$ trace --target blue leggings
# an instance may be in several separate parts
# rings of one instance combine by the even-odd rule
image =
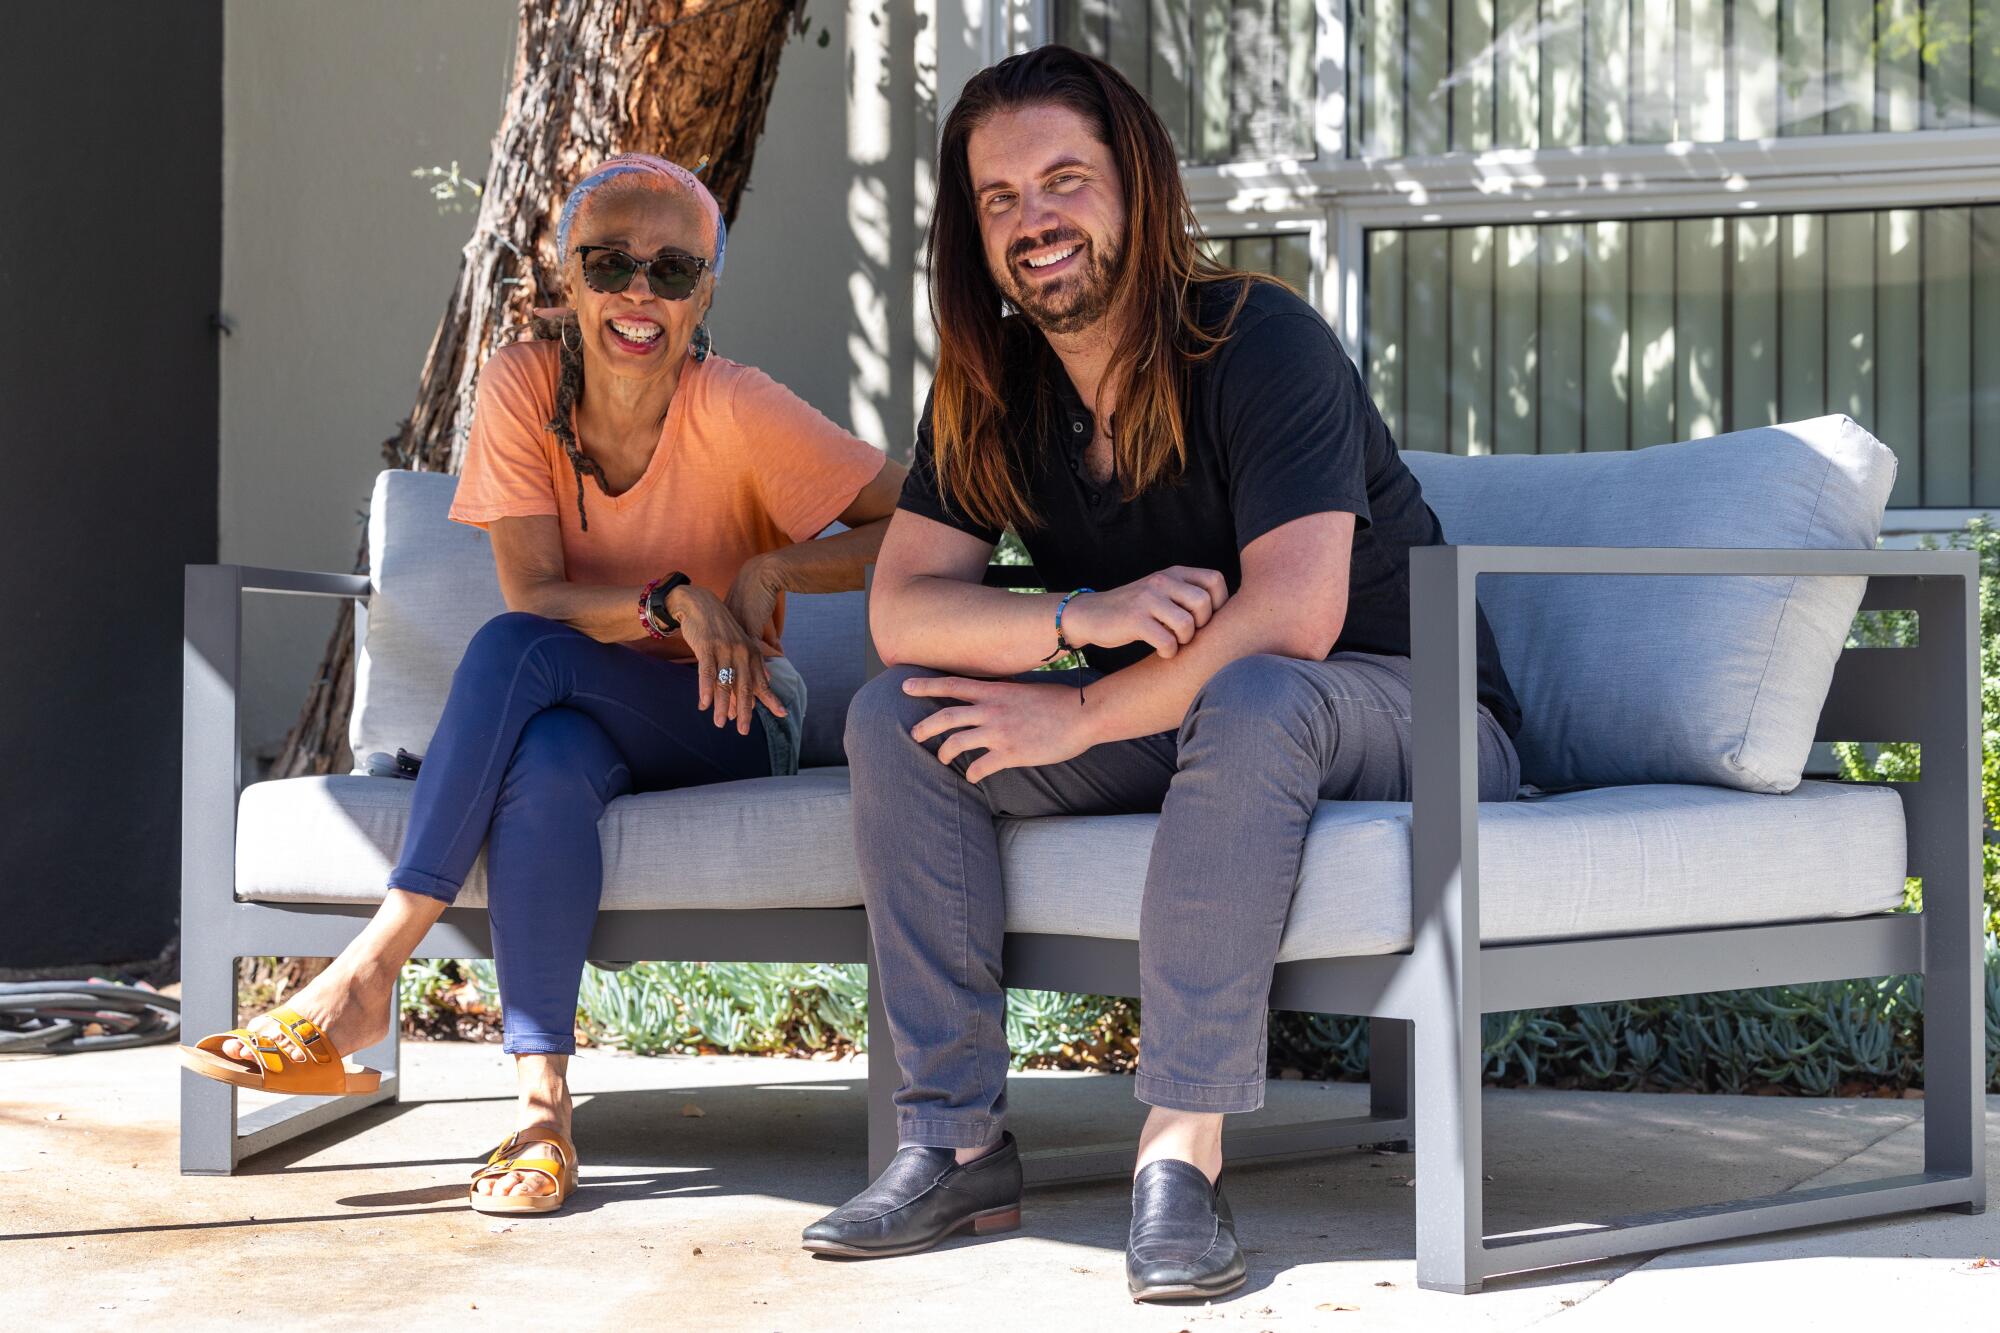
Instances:
[[[746,737],[697,710],[696,668],[597,640],[557,622],[525,613],[507,613],[487,622],[469,643],[416,783],[403,855],[388,885],[451,903],[485,843],[488,850],[488,908],[504,1016],[505,1050],[512,1054],[572,1052],[580,976],[600,901],[603,869],[597,822],[616,796],[769,775],[772,761],[760,717]]]

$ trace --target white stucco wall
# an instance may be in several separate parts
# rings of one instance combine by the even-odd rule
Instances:
[[[440,213],[410,171],[456,160],[480,178],[510,73],[515,7],[495,0],[345,0],[338,6],[291,0],[229,0],[226,11],[223,307],[236,330],[221,346],[221,559],[231,562],[343,570],[350,567],[381,442],[410,408],[423,356],[449,292],[472,213]],[[929,154],[925,4],[814,3],[807,36],[788,45],[711,324],[721,353],[761,366],[843,425],[900,454],[907,451],[921,390],[918,145]],[[274,750],[308,685],[332,618],[324,607],[288,600],[256,607],[246,628],[245,743],[253,754]]]
[[[456,160],[473,176],[482,176],[512,61],[513,7],[493,0],[344,0],[339,6],[292,0],[229,0],[225,8],[223,286],[221,304],[234,333],[220,342],[220,558],[226,562],[336,570],[352,569],[371,480],[380,467],[380,445],[410,408],[422,359],[451,287],[472,213],[441,213],[411,171]],[[302,600],[258,598],[245,628],[244,736],[251,752],[273,750],[294,716],[333,620],[327,606]]]

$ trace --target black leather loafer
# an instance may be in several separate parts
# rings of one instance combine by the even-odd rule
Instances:
[[[843,1206],[803,1231],[803,1248],[815,1253],[848,1258],[886,1257],[924,1251],[960,1230],[986,1234],[1015,1230],[1019,1225],[1023,1175],[1017,1143],[1009,1132],[997,1148],[969,1164],[957,1166],[951,1149],[912,1146],[901,1149],[875,1182]]]
[[[1247,1277],[1247,1264],[1236,1237],[1232,1215],[1218,1185],[1212,1186],[1203,1172],[1192,1164],[1176,1160],[1159,1160],[1141,1169],[1134,1180],[1132,1220],[1126,1260],[1128,1287],[1135,1302],[1217,1297],[1241,1287]]]

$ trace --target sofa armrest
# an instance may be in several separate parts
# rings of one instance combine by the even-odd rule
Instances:
[[[240,591],[293,595],[349,597],[366,602],[372,592],[368,575],[289,570],[246,566],[189,566],[190,575],[197,569],[235,571]]]
[[[1855,649],[1843,654],[1820,733],[1855,737],[1853,727],[1877,720],[1892,733],[1858,738],[1916,740],[1922,747],[1921,781],[1899,785],[1914,864],[1923,877],[1922,954],[1926,1004],[1924,1052],[1930,1113],[1966,1125],[1980,1124],[1987,1071],[1984,1044],[1979,564],[1971,551],[1808,550],[1439,546],[1411,551],[1411,613],[1413,797],[1411,836],[1413,959],[1419,1011],[1434,1015],[1428,1035],[1418,1024],[1417,1105],[1446,1106],[1445,1118],[1425,1133],[1479,1136],[1455,1108],[1478,1096],[1483,985],[1478,887],[1475,586],[1481,575],[1570,575],[1866,577],[1863,609],[1912,609],[1920,616],[1915,649]],[[1479,1236],[1477,1177],[1468,1177],[1420,1228]],[[1978,1173],[1981,1161],[1975,1135],[1925,1137],[1925,1170]]]
[[[241,666],[242,603],[245,593],[351,598],[366,603],[371,589],[366,575],[272,569],[234,565],[188,565],[185,572],[182,721],[182,918],[184,935],[202,930],[204,916],[233,901],[236,806],[240,783],[240,726],[238,694]]]
[[[1870,580],[1864,608],[1910,608],[1919,612],[1921,648],[1897,651],[1900,690],[1837,688],[1843,727],[1879,717],[1896,733],[1862,739],[1910,739],[1923,745],[1923,792],[1904,792],[1914,835],[1941,843],[1926,875],[1926,934],[1973,958],[1981,947],[1979,878],[1980,798],[1979,592],[1977,555],[1969,551],[1931,551],[1495,546],[1434,546],[1411,550],[1411,636],[1413,728],[1412,911],[1418,947],[1443,948],[1454,961],[1466,994],[1477,995],[1478,910],[1475,586],[1481,576],[1558,575],[1864,577]],[[1856,675],[1849,679],[1876,683],[1888,677]]]

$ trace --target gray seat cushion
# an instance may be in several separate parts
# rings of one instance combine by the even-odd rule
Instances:
[[[1482,926],[1486,941],[1516,941],[1854,916],[1891,910],[1902,901],[1905,847],[1901,799],[1890,789],[1808,781],[1786,795],[1752,794],[1714,787],[1655,785],[1584,791],[1480,807]],[[835,769],[618,799],[602,821],[606,909],[853,906],[862,901],[852,849],[846,770]],[[258,783],[242,794],[237,873],[242,897],[273,902],[372,902],[379,899],[406,825],[412,783],[340,775]],[[1395,953],[1411,946],[1409,808],[1405,803],[1327,802],[1315,814],[1280,959]],[[1144,878],[1156,815],[1011,820],[1001,828],[1010,931],[1137,939]],[[484,903],[483,862],[459,901]]]
[[[480,529],[450,521],[448,512],[458,479],[451,475],[391,470],[378,475],[371,502],[369,534],[372,595],[365,620],[357,624],[357,664],[349,740],[358,771],[370,753],[406,749],[419,755],[427,750],[464,648],[481,625],[506,609],[498,585],[488,536]],[[786,654],[807,681],[808,695],[802,762],[809,766],[843,763],[842,738],[847,703],[862,682],[865,666],[865,607],[862,593],[788,596],[784,640]]]
[[[618,798],[599,821],[604,870],[603,909],[684,908],[844,907],[861,903],[853,854],[847,771],[837,768]],[[241,795],[236,878],[240,897],[266,902],[377,902],[403,843],[414,783],[405,780],[336,774],[251,784]],[[483,906],[486,901],[486,857],[483,850],[457,901],[460,906]]]
[[[1517,743],[1524,781],[1546,788],[1659,782],[1712,784],[1752,791],[1785,792],[1799,781],[1838,657],[1862,595],[1863,579],[1507,576],[1482,579],[1478,593],[1524,715]],[[1404,454],[1452,544],[1870,549],[1875,543],[1896,467],[1892,452],[1847,417],[1830,417],[1627,452],[1468,458],[1418,452]]]
[[[1481,931],[1485,942],[1511,942],[1848,917],[1892,910],[1902,902],[1905,852],[1901,799],[1889,789],[1808,780],[1784,796],[1666,784],[1588,790],[1479,807]],[[1326,801],[1315,812],[1279,961],[1399,952],[1412,947],[1408,804]],[[1136,940],[1154,815],[1020,820],[1002,832],[1009,887],[1008,929]]]

